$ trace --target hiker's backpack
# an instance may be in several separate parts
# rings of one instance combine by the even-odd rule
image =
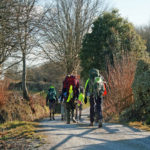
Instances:
[[[99,77],[100,76],[99,71],[98,69],[92,68],[94,69],[90,69],[89,74],[90,80],[94,80],[95,77]]]
[[[94,79],[94,94],[97,98],[98,97],[102,96],[105,90],[104,87],[104,82],[102,77],[100,76],[96,77]]]
[[[104,83],[103,78],[100,74],[98,69],[92,68],[94,69],[90,69],[89,74],[90,77],[89,82],[89,88],[90,96],[92,93],[95,97],[99,97],[103,95],[104,89]]]
[[[55,101],[56,99],[56,91],[54,87],[50,87],[48,91],[47,99],[50,101]]]
[[[78,92],[79,88],[79,82],[77,78],[75,76],[71,75],[72,76],[67,76],[64,81],[63,84],[63,89],[65,89],[67,93],[68,96],[69,94],[69,90],[72,84],[73,92],[73,97],[76,97],[74,96],[78,97],[78,94],[79,90]]]

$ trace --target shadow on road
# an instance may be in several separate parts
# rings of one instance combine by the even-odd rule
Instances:
[[[68,147],[68,149],[72,149],[85,150],[150,150],[150,144],[149,146],[150,140],[150,136],[143,138],[129,139],[125,140],[121,140],[113,141],[100,139],[90,138],[92,140],[98,140],[99,142],[99,144],[91,144],[87,145],[80,147],[82,146],[72,146]],[[52,149],[54,150],[56,148]],[[50,150],[52,150],[51,148]]]
[[[87,130],[86,131],[76,135],[77,134],[69,134],[67,138],[63,139],[61,142],[54,146],[55,147],[50,148],[50,150],[55,150],[56,149],[65,143],[69,140],[74,137],[82,137],[83,139],[83,136],[93,131],[94,130],[98,129],[96,128],[92,128]]]
[[[141,132],[140,130],[131,127],[120,125],[115,124],[105,123],[101,130],[96,127],[98,126],[90,127],[89,127],[87,122],[76,124],[70,124],[68,125],[64,123],[66,122],[60,122],[59,118],[58,120],[52,121],[44,120],[45,124],[38,126],[39,130],[36,131],[39,132],[43,132],[47,134],[51,134],[51,131],[54,131],[53,135],[58,136],[64,136],[61,141],[49,149],[52,150],[61,149],[65,143],[69,142],[69,140],[73,140],[74,137],[78,137],[88,141],[96,141],[96,144],[86,142],[88,143],[85,145],[83,145],[84,143],[78,145],[78,143],[76,144],[77,146],[72,145],[71,146],[64,149],[70,149],[91,150],[150,150],[150,145],[149,147],[150,140],[150,136],[145,137],[139,136]],[[124,139],[119,138],[119,134],[123,138]],[[59,131],[57,132],[55,134],[55,131]],[[107,137],[108,138],[104,138],[102,137]],[[69,130],[71,131],[73,132],[69,132]],[[109,138],[109,134],[111,138]],[[122,129],[123,126],[123,131]],[[117,134],[117,139],[116,137]]]

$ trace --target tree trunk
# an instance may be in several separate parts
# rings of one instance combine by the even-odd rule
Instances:
[[[23,97],[24,99],[29,100],[29,97],[26,84],[26,56],[24,52],[23,53],[23,68],[22,79],[22,83]]]

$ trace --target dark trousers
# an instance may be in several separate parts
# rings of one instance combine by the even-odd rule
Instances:
[[[70,112],[71,114],[71,118],[73,121],[74,113],[75,105],[73,100],[70,100],[70,102],[66,102],[66,115],[67,123],[70,123]]]
[[[49,106],[50,114],[50,119],[53,118],[54,118],[55,110],[55,102],[53,101],[51,102],[49,102]]]
[[[101,105],[102,101],[101,97],[95,98],[94,96],[90,96],[90,122],[94,123],[92,122],[94,122],[94,118],[96,114],[97,121],[102,119],[102,110]]]

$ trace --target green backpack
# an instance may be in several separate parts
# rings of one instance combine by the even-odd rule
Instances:
[[[103,79],[100,75],[99,77],[95,77],[94,80],[94,95],[97,97],[103,96],[102,95],[104,91],[104,84]]]
[[[55,101],[56,99],[56,91],[54,87],[50,87],[50,89],[48,91],[48,95],[47,96],[49,101]]]

